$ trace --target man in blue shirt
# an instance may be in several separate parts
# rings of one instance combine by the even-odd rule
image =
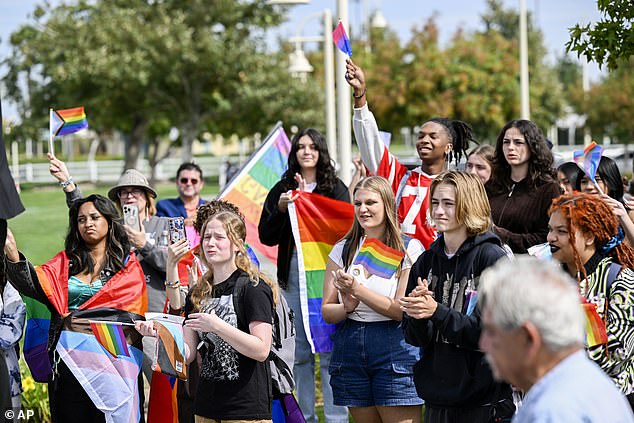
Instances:
[[[500,261],[482,274],[478,302],[482,310],[483,329],[480,340],[480,348],[484,352],[496,378],[507,381],[526,392],[522,405],[513,420],[514,423],[540,422],[613,422],[634,423],[634,416],[626,399],[602,370],[588,358],[584,350],[585,328],[585,318],[580,304],[579,287],[562,269],[552,262],[539,261],[533,257],[520,257],[513,261]]]
[[[199,194],[204,185],[202,169],[196,164],[191,162],[187,162],[180,165],[177,171],[176,180],[177,189],[179,193],[179,197],[160,200],[156,205],[157,212],[157,216],[164,217],[184,217],[186,226],[192,226],[196,216],[196,211],[199,206],[206,202],[200,198]]]

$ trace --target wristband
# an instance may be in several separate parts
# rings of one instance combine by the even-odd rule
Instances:
[[[66,182],[61,182],[59,183],[62,188],[63,189],[67,188],[73,181],[72,176],[65,181]]]
[[[353,98],[358,99],[362,98],[367,92],[367,87],[365,87],[363,92],[358,96],[353,93]]]
[[[176,288],[180,287],[181,283],[180,280],[174,281],[175,282],[170,282],[166,280],[165,282],[165,286],[171,288]]]

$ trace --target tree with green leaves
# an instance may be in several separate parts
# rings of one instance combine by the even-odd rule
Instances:
[[[613,70],[623,63],[627,64],[627,59],[634,54],[634,4],[629,0],[597,0],[597,7],[603,18],[596,22],[585,24],[578,24],[569,29],[570,39],[566,45],[568,51],[577,53],[578,57],[583,55],[590,62],[596,62],[600,67],[607,65],[608,69]]]
[[[32,138],[40,137],[39,129],[47,127],[48,109],[84,105],[92,128],[100,133],[121,131],[127,138],[125,168],[134,167],[144,146],[151,145],[151,164],[156,165],[164,155],[157,146],[171,127],[178,127],[184,160],[191,158],[191,141],[204,131],[243,136],[266,131],[279,119],[315,125],[320,114],[311,113],[312,109],[323,110],[318,87],[289,78],[284,61],[265,50],[265,30],[278,24],[282,18],[281,12],[263,0],[244,2],[225,0],[210,2],[202,0],[115,0],[90,2],[79,0],[54,7],[44,6],[36,8],[32,22],[23,26],[11,36],[12,54],[6,61],[8,72],[4,79],[9,96],[17,105],[25,132],[32,131]]]

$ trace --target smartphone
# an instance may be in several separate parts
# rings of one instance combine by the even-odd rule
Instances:
[[[182,239],[186,239],[186,235],[184,221],[184,217],[178,217],[174,218],[169,218],[169,232],[170,244],[174,244]]]
[[[124,224],[138,231],[141,230],[139,218],[138,206],[131,204],[128,205],[123,205],[122,207],[124,218]]]

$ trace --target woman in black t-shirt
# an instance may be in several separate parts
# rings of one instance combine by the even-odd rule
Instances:
[[[242,217],[232,212],[221,212],[210,217],[203,226],[201,232],[201,259],[209,269],[192,289],[185,302],[185,322],[184,333],[188,363],[195,359],[197,348],[202,360],[201,374],[194,402],[194,412],[197,422],[205,422],[209,419],[224,420],[271,420],[271,378],[267,360],[271,344],[274,301],[278,294],[277,286],[269,279],[263,276],[251,262],[245,249],[246,228]],[[168,279],[166,291],[172,308],[180,308],[182,304],[177,281],[173,283]],[[249,280],[241,296],[234,301],[240,301],[241,313],[245,321],[238,321],[233,298],[234,288],[241,279]],[[141,326],[140,331],[145,335],[154,335],[154,330],[147,324]],[[177,274],[176,269],[167,269],[168,276]],[[171,247],[178,250],[178,243]]]

